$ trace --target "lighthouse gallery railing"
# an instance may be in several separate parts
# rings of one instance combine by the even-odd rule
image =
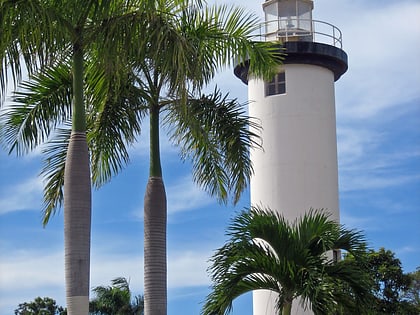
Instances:
[[[259,41],[270,41],[277,40],[285,42],[290,41],[309,41],[323,43],[342,49],[342,34],[340,30],[332,24],[322,21],[297,18],[282,18],[262,23],[258,27],[255,35]]]

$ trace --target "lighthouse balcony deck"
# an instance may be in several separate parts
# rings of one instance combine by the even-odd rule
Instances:
[[[284,55],[283,64],[305,64],[319,66],[326,68],[332,71],[334,75],[335,82],[348,70],[348,56],[342,48],[342,35],[340,29],[329,23],[315,20],[295,19],[288,18],[284,19],[280,19],[274,21],[270,21],[260,24],[254,38],[255,41],[269,41],[277,43],[279,51]],[[246,84],[248,84],[249,60],[239,60],[239,58],[234,62],[237,64],[234,70],[235,75],[239,78]]]

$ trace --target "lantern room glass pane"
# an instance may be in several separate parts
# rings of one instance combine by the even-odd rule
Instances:
[[[312,12],[313,4],[312,2],[302,1],[297,1],[297,7],[298,25],[297,27],[302,30],[312,31],[311,19],[312,21]]]
[[[278,18],[278,14],[277,3],[275,2],[266,6],[264,9],[265,13],[266,25],[266,33],[272,33],[277,31],[278,27],[278,22],[277,24]]]
[[[289,18],[296,19],[297,15],[296,8],[296,0],[290,0],[286,1],[279,1],[278,4],[278,17],[281,18]]]

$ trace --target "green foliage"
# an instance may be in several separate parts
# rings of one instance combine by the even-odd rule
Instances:
[[[358,313],[370,315],[418,315],[420,312],[419,296],[420,292],[419,277],[419,268],[416,272],[405,274],[402,269],[401,262],[392,251],[381,248],[378,251],[372,250],[365,251],[364,258],[365,274],[369,279],[371,295],[369,307],[359,307]],[[347,255],[345,259],[347,261],[353,260],[352,255]]]
[[[144,310],[144,301],[142,296],[135,296],[133,300],[127,279],[122,277],[111,280],[112,285],[107,287],[103,286],[94,287],[93,291],[96,296],[90,303],[90,315],[143,315]]]
[[[365,243],[364,238],[360,232],[345,229],[337,223],[329,219],[329,215],[321,211],[310,211],[292,223],[288,222],[285,218],[269,209],[251,207],[234,218],[227,233],[230,238],[226,244],[217,251],[211,260],[212,264],[210,270],[213,281],[212,291],[207,298],[202,311],[204,315],[221,315],[230,313],[233,300],[240,295],[253,290],[266,289],[278,293],[277,308],[280,314],[290,314],[292,301],[298,297],[317,314],[332,314],[338,311],[337,305],[341,306],[343,310],[351,312],[359,305],[366,305],[369,295],[369,286],[362,267],[362,261],[335,261],[331,256],[331,251],[344,250],[351,253],[356,259],[363,258]]]
[[[234,202],[246,186],[251,167],[247,150],[244,146],[253,144],[249,137],[255,135],[247,130],[246,115],[233,119],[243,108],[236,100],[229,100],[217,91],[212,95],[202,97],[202,89],[220,69],[235,62],[242,63],[249,59],[250,74],[270,78],[283,58],[276,46],[269,42],[254,43],[251,36],[257,24],[257,17],[240,8],[229,6],[204,6],[201,1],[92,1],[87,1],[90,7],[72,12],[77,7],[85,7],[81,1],[67,1],[57,10],[55,1],[38,1],[1,1],[1,13],[5,12],[0,29],[0,80],[2,93],[11,78],[17,87],[12,97],[14,104],[4,110],[0,118],[2,127],[0,134],[1,141],[9,151],[23,154],[44,143],[46,157],[42,174],[46,180],[44,192],[45,207],[44,225],[62,204],[64,162],[69,133],[61,129],[71,127],[72,103],[75,92],[71,58],[72,48],[82,41],[84,53],[84,76],[83,82],[84,102],[92,170],[92,182],[97,188],[107,182],[129,162],[128,148],[140,137],[143,118],[152,111],[169,113],[169,135],[181,148],[183,156],[191,159],[194,165],[194,180],[224,203],[232,192]],[[26,67],[29,71],[29,80],[22,82],[21,70]],[[24,41],[12,39],[17,33],[29,37]],[[203,176],[211,168],[219,169],[213,176]],[[188,136],[185,146],[181,137],[189,132],[195,131],[194,135]],[[187,119],[180,131],[176,119]],[[205,105],[205,110],[194,115],[200,105]],[[209,130],[209,122],[219,125]],[[211,132],[208,139],[201,137],[206,132]]]
[[[181,106],[176,101],[171,106],[165,121],[170,130],[171,140],[181,148],[181,159],[191,159],[193,166],[193,177],[195,182],[200,185],[212,195],[217,197],[221,202],[227,202],[229,194],[233,196],[233,201],[237,202],[242,192],[247,187],[249,176],[253,171],[251,162],[249,158],[249,147],[260,147],[257,140],[260,127],[255,121],[245,115],[245,109],[243,105],[238,103],[236,99],[229,99],[227,95],[223,96],[217,87],[211,95],[202,95],[196,98],[188,97],[187,106]]]
[[[66,310],[62,307],[57,305],[55,300],[48,297],[40,298],[42,297],[37,297],[34,301],[22,303],[17,307],[19,308],[14,311],[14,315],[65,315],[67,314]]]
[[[420,267],[417,267],[416,271],[409,273],[408,275],[410,279],[410,282],[408,286],[403,292],[402,297],[403,301],[411,305],[417,312],[416,314],[420,314]]]
[[[127,279],[123,277],[119,277],[111,280],[111,286],[99,286],[92,289],[95,296],[89,303],[89,315],[144,315],[144,303],[143,296],[139,295],[133,297]],[[54,299],[47,297],[38,297],[33,301],[19,304],[18,309],[14,310],[15,315],[67,315],[67,311],[63,307],[56,305],[56,301]]]
[[[409,276],[403,273],[400,260],[396,258],[394,253],[381,247],[378,252],[371,250],[368,254],[368,265],[372,274],[374,282],[373,290],[377,299],[377,303],[374,307],[378,314],[397,314],[399,306],[401,302],[401,295],[402,291],[408,288],[410,281]]]

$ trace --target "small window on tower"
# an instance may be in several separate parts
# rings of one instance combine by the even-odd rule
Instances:
[[[268,82],[265,83],[265,96],[269,96],[273,95],[284,94],[286,93],[286,86],[285,73],[284,71],[275,75],[272,81]]]

